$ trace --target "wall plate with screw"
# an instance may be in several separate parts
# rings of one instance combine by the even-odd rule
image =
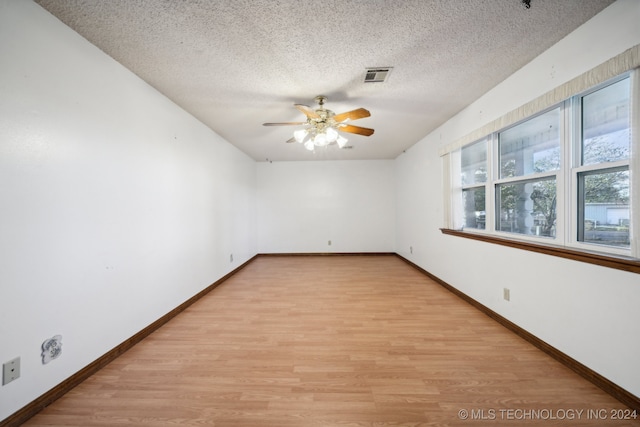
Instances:
[[[17,357],[3,364],[3,375],[2,384],[3,386],[11,382],[20,377],[20,359],[21,358]]]

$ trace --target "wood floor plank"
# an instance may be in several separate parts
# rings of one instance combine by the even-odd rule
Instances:
[[[575,417],[555,420],[565,426],[640,426],[640,419],[618,420],[602,419],[616,409],[626,409],[621,403],[394,256],[309,256],[301,257],[260,257],[90,378],[28,421],[25,426],[255,426],[259,427],[338,426],[369,427],[398,426],[551,425],[548,417],[571,412]]]

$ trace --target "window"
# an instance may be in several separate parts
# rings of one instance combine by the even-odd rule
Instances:
[[[578,177],[578,206],[579,214],[578,241],[615,246],[629,247],[630,241],[629,227],[630,223],[629,206],[629,173],[627,168],[616,168],[599,171],[580,173]]]
[[[560,107],[538,116],[537,116],[511,128],[498,133],[499,147],[500,178],[517,177],[560,170],[560,142],[559,138],[560,120]]]
[[[451,193],[456,200],[452,201],[453,224],[463,225],[463,230],[577,249],[638,257],[640,250],[632,245],[633,218],[631,204],[633,174],[631,110],[638,97],[633,95],[632,75],[628,74],[571,98],[545,111],[461,148],[458,155],[452,157],[452,183],[459,183],[458,190]]]
[[[500,231],[530,235],[555,237],[556,213],[556,180],[551,177],[539,180],[527,181],[510,184],[498,184],[496,194],[497,201],[496,205],[498,214],[497,218],[496,229]]]
[[[577,240],[581,242],[619,247],[630,247],[630,201],[629,161],[631,144],[630,121],[630,79],[626,78],[581,97],[577,110],[581,115],[580,141],[578,145],[579,159],[576,171],[578,209],[577,222]]]
[[[486,190],[485,185],[487,181],[487,141],[483,140],[469,146],[461,148],[461,157],[462,203],[464,214],[463,225],[467,228],[485,229],[486,217]]]
[[[554,236],[556,221],[556,199],[557,175],[560,168],[560,125],[561,111],[559,107],[498,133],[499,179],[496,183],[496,230],[527,235],[546,236]]]

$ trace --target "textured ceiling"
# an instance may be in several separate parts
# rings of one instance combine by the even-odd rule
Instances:
[[[41,6],[257,161],[344,159],[392,159],[614,1],[610,0],[532,0],[528,10],[520,0],[325,0],[47,0],[36,0]],[[314,106],[313,98],[320,93],[328,97],[326,107],[338,113],[361,107],[367,108],[373,116],[352,123],[376,129],[372,137],[346,134],[353,149],[343,151],[334,146],[311,153],[299,144],[285,144],[297,127],[262,127],[263,122],[304,121],[305,117],[293,106],[294,102]],[[385,83],[363,83],[366,67],[393,66],[393,70]]]

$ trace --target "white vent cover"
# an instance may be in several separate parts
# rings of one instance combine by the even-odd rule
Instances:
[[[387,78],[393,67],[378,67],[374,68],[367,68],[364,82],[384,82]]]

